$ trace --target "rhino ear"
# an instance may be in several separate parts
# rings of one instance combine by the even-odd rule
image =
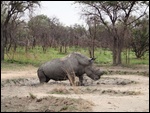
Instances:
[[[96,58],[90,58],[89,62],[93,62]]]
[[[91,60],[95,60],[97,58],[91,58]]]

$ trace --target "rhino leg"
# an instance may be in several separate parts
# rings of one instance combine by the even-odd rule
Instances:
[[[75,86],[75,78],[72,74],[71,76],[69,75],[68,75],[68,78],[71,86]]]
[[[83,76],[79,76],[79,84],[80,86],[84,86],[83,81]]]
[[[46,83],[50,80],[47,76],[46,76],[42,70],[38,70],[38,75],[40,82],[41,83],[47,82]]]

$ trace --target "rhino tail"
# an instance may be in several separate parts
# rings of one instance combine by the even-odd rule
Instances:
[[[37,72],[40,83],[42,83],[46,82],[46,83],[50,80],[45,74],[43,70],[38,69],[38,71]]]

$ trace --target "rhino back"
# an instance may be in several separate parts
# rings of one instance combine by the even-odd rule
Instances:
[[[59,78],[61,78],[59,79],[64,78],[65,74],[65,73],[62,68],[62,67],[64,64],[65,63],[59,60],[61,59],[57,59],[50,61],[42,65],[41,67],[45,75],[51,79]]]
[[[67,58],[69,59],[56,59],[48,62],[42,65],[41,68],[46,76],[47,76],[52,79],[59,78],[59,79],[63,78],[62,79],[67,76],[67,73],[71,74],[69,73],[73,72],[78,71],[78,63],[76,59],[72,58]]]

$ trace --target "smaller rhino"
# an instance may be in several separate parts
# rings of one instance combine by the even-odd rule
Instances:
[[[63,58],[55,59],[51,61],[44,63],[46,64],[41,65],[37,71],[38,77],[40,81],[40,83],[42,83],[46,82],[46,83],[51,79],[57,81],[67,80],[69,79],[71,85],[75,85],[74,80],[75,80],[75,76],[79,78],[79,83],[80,85],[84,85],[83,82],[83,75],[85,74],[92,79],[95,80],[95,81],[100,79],[101,75],[102,75],[105,73],[99,70],[101,69],[96,69],[93,65],[94,58],[89,58],[80,53],[76,52],[74,52]]]

